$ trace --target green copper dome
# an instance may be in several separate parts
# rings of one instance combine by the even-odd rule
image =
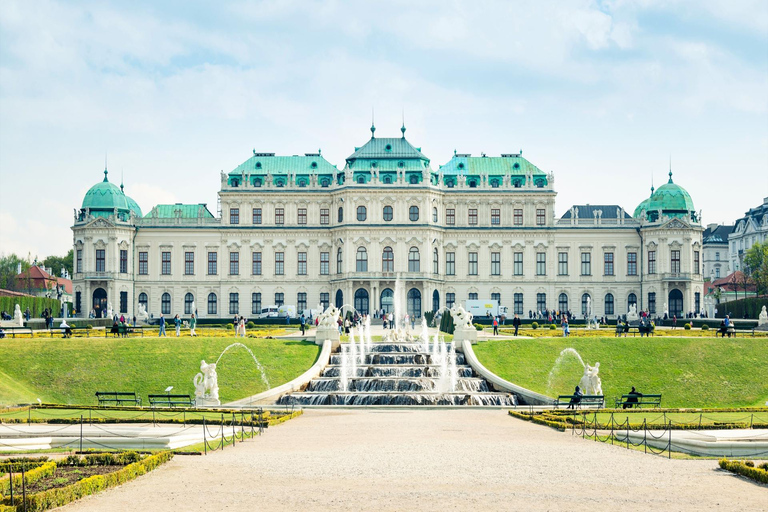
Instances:
[[[669,181],[654,191],[651,196],[639,204],[634,213],[634,217],[639,217],[644,210],[647,216],[652,220],[657,220],[659,214],[666,215],[671,217],[696,216],[694,205],[689,193],[682,187],[674,183],[672,179],[672,173],[670,170],[669,175]]]
[[[140,208],[136,202],[131,198],[125,195],[121,187],[116,186],[108,181],[108,172],[105,168],[104,175],[104,179],[89,189],[83,200],[81,209],[85,210],[89,210],[92,215],[97,216],[108,216],[113,214],[116,208],[118,213],[127,217],[131,211],[138,216],[142,216]]]

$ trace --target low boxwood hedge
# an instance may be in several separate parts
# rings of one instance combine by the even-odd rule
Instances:
[[[38,481],[39,480],[53,475],[57,466],[55,462],[49,461],[38,467],[25,472],[24,479],[27,485]],[[22,473],[14,473],[13,478],[8,480],[4,479],[0,482],[0,498],[4,498],[5,495],[10,493],[10,487],[12,484],[14,489],[20,489],[22,485]]]
[[[764,484],[768,484],[768,470],[763,469],[764,464],[759,467],[754,467],[754,463],[750,461],[730,461],[724,458],[719,461],[720,468],[746,477]]]

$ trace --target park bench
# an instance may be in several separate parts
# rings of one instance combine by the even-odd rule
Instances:
[[[9,326],[7,327],[2,327],[6,334],[6,337],[10,332],[11,337],[15,338],[15,333],[23,334],[21,333],[33,335],[33,330],[29,327],[23,326],[25,327],[19,326]]]
[[[645,405],[659,408],[660,406],[662,395],[660,394],[646,394],[642,395],[634,394],[626,394],[619,398],[615,399],[615,408],[623,408],[626,404],[627,408],[634,407],[641,407]]]
[[[731,324],[726,327],[721,325],[716,332],[717,334],[721,334],[724,338],[726,334],[729,337],[734,336],[735,338],[737,332],[734,324]]]
[[[151,407],[163,406],[172,407],[176,407],[180,406],[187,407],[193,407],[195,404],[195,400],[188,395],[176,394],[150,394],[148,397]]]
[[[69,337],[73,337],[78,333],[83,334],[90,330],[85,327],[80,327],[70,326],[69,328],[71,332],[71,336]],[[48,329],[50,336],[52,337],[56,334],[61,334],[63,338],[65,333],[65,328],[56,326]]]
[[[95,394],[99,402],[99,406],[111,403],[118,405],[128,404],[140,406],[142,401],[141,397],[137,397],[136,392],[96,392]]]
[[[595,406],[601,409],[604,405],[604,395],[582,395],[580,401],[574,406],[577,408],[584,406]],[[553,406],[557,409],[561,406],[567,407],[575,397],[575,395],[559,395],[555,401]]]
[[[144,326],[133,326],[129,324],[125,324],[117,326],[117,333],[113,332],[113,327],[109,327],[105,329],[105,337],[109,337],[110,334],[112,334],[116,337],[130,337],[131,334],[141,333],[141,336],[144,337]]]

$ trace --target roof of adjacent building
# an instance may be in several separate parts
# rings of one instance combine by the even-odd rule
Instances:
[[[339,170],[318,153],[308,153],[304,155],[282,156],[277,156],[273,153],[258,153],[254,151],[253,156],[231,171],[229,175],[273,174],[305,174],[309,175],[330,174],[334,175]]]
[[[501,156],[472,156],[464,154],[455,154],[448,163],[439,167],[440,171],[444,174],[473,175],[544,175],[546,173],[531,163],[520,154],[505,154]]]
[[[207,205],[203,203],[193,204],[187,204],[178,203],[174,204],[162,204],[155,206],[144,218],[196,218],[200,217],[207,218],[212,218],[215,216],[207,209]]]
[[[733,231],[735,226],[717,225],[715,226],[706,228],[702,235],[704,244],[728,244],[728,235]]]
[[[15,278],[20,287],[26,286],[28,282],[36,289],[52,289],[56,284],[64,288],[65,292],[71,295],[73,289],[71,280],[53,275],[48,272],[43,268],[38,265],[33,265],[20,274],[16,274]],[[46,281],[53,284],[46,285]]]
[[[572,210],[575,209],[579,218],[584,218],[593,219],[596,211],[601,211],[602,218],[607,219],[615,219],[619,218],[619,212],[624,213],[622,218],[631,219],[632,217],[618,205],[574,205],[569,209],[568,209],[562,217],[562,219],[570,219],[572,214]]]
[[[90,188],[84,197],[81,208],[84,209],[89,209],[92,215],[97,216],[111,215],[116,208],[119,213],[127,214],[132,211],[135,215],[140,217],[142,215],[141,210],[137,203],[131,198],[125,195],[122,185],[119,187],[109,182],[107,169],[105,167],[104,174],[104,179]]]

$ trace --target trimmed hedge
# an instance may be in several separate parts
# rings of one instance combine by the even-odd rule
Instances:
[[[743,319],[746,312],[748,319],[757,319],[762,308],[768,301],[768,297],[751,297],[722,303],[716,305],[717,309],[716,318],[723,318],[726,314],[730,315],[732,319]]]
[[[24,478],[27,485],[36,482],[41,479],[54,475],[57,466],[55,462],[51,461],[44,464],[38,467],[25,472]],[[0,481],[0,497],[3,497],[10,492],[10,487],[12,484],[14,489],[21,489],[22,483],[22,474],[14,473],[12,483],[10,479]]]
[[[28,306],[30,310],[30,318],[40,318],[43,312],[47,308],[55,312],[55,316],[60,316],[61,310],[61,304],[59,300],[42,297],[18,296],[9,297],[5,296],[0,297],[0,311],[4,310],[12,316],[14,312],[16,304],[19,304],[22,314],[23,315]]]
[[[768,471],[767,471],[761,467],[755,468],[753,462],[749,461],[730,461],[724,458],[719,461],[720,468],[746,477],[764,484],[768,484]]]

